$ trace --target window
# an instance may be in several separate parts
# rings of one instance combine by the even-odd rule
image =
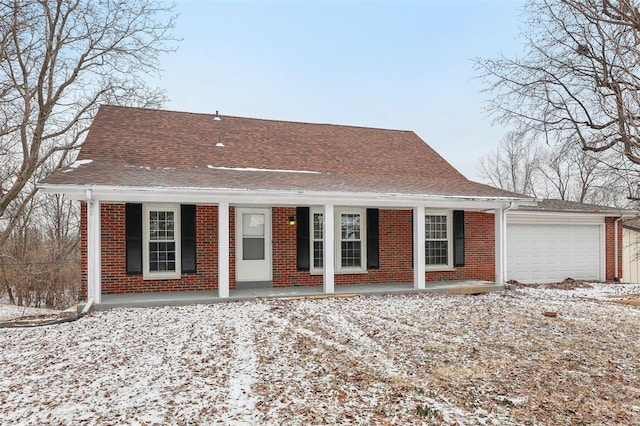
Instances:
[[[265,260],[265,213],[242,213],[242,260]]]
[[[313,217],[311,235],[312,243],[313,262],[312,269],[323,269],[323,258],[324,254],[323,239],[324,225],[323,214],[321,213],[314,212],[312,216]]]
[[[340,236],[339,240],[340,246],[340,262],[337,262],[338,270],[345,268],[356,268],[361,269],[363,264],[362,259],[362,248],[363,242],[361,229],[362,217],[362,213],[353,213],[339,213],[340,222]]]
[[[335,209],[335,216],[335,268],[336,272],[366,272],[365,254],[366,250],[366,229],[364,209]],[[310,241],[312,257],[312,272],[317,273],[322,272],[324,264],[324,224],[323,213],[318,210],[312,210],[310,224]]]
[[[180,277],[180,211],[179,206],[171,205],[150,205],[144,204],[144,242],[143,247],[144,279],[167,279]]]
[[[425,261],[427,268],[440,267],[451,267],[451,252],[452,248],[451,237],[451,212],[445,212],[441,213],[437,212],[431,212],[425,216]]]

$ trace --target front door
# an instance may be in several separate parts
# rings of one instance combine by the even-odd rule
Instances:
[[[236,279],[238,288],[272,286],[272,279],[271,212],[271,208],[236,208]]]

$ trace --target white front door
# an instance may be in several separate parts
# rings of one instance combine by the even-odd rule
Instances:
[[[236,208],[236,282],[268,282],[272,280],[272,250],[271,231],[272,225],[270,208]]]

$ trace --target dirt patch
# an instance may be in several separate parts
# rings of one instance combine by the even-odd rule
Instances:
[[[640,294],[628,294],[624,295],[609,295],[608,297],[613,301],[617,303],[634,306],[640,306]]]
[[[592,283],[595,281],[587,281],[583,280],[575,279],[569,277],[564,280],[560,282],[550,283],[537,283],[527,284],[521,283],[515,280],[509,280],[508,283],[514,285],[518,287],[531,288],[542,288],[551,289],[570,290],[574,290],[578,288],[592,288],[591,282]]]

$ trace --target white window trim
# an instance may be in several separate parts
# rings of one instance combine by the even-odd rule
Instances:
[[[367,273],[367,243],[366,239],[367,233],[366,212],[366,208],[335,208],[334,215],[334,262],[336,274],[358,274]],[[341,260],[341,214],[359,214],[361,219],[360,221],[361,249],[361,267],[343,267]],[[319,207],[312,207],[310,210],[310,239],[310,274],[315,275],[323,274],[323,268],[314,268],[313,233],[313,215],[319,213],[324,215],[324,210]]]
[[[339,208],[335,210],[334,222],[335,226],[334,240],[335,242],[335,265],[336,273],[363,273],[367,272],[367,259],[366,255],[367,251],[366,240],[366,210],[358,208]],[[341,214],[360,214],[360,238],[361,246],[360,267],[343,267],[341,260]]]
[[[439,216],[447,216],[447,255],[448,263],[446,264],[430,265],[426,264],[426,251],[424,260],[426,271],[441,271],[452,270],[454,269],[453,264],[453,210],[425,210],[425,223],[426,221],[426,216],[430,216],[434,215]],[[425,240],[423,244],[427,241],[425,232]]]
[[[181,237],[180,233],[181,229],[180,204],[149,204],[145,203],[143,206],[143,280],[179,279],[181,276]],[[176,252],[176,271],[150,271],[149,266],[149,258],[150,228],[149,224],[151,211],[170,211],[174,213],[174,218],[175,224],[174,233]]]
[[[314,248],[314,241],[322,241],[324,245],[324,233],[322,239],[318,240],[314,239],[314,215],[319,214],[324,216],[324,209],[317,207],[319,208],[313,207],[315,208],[310,208],[310,227],[309,231],[310,249],[310,273],[313,275],[319,275],[323,273],[323,267],[314,267],[314,257],[315,253]]]

